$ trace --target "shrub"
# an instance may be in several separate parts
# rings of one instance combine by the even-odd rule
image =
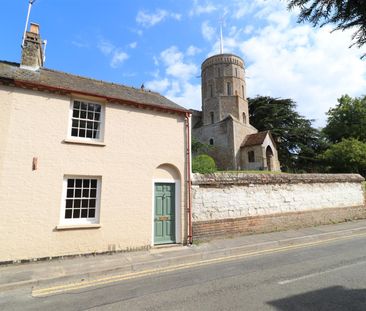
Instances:
[[[193,158],[192,163],[192,171],[195,173],[212,173],[216,171],[217,170],[215,162],[213,158],[205,154],[201,154]]]

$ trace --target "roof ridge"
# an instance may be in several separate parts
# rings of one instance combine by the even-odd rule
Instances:
[[[126,85],[121,83],[115,83],[110,81],[98,79],[71,73],[59,70],[52,69],[50,68],[42,67],[38,69],[41,70],[57,73],[60,73],[66,75],[76,77],[87,80],[92,81],[99,82],[112,85],[117,85],[117,86],[126,88],[134,90],[142,93],[146,93],[155,94],[162,97],[166,97],[157,92],[149,90],[142,90],[138,88],[131,86]]]

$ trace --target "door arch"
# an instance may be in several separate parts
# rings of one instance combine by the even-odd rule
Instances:
[[[181,190],[180,181],[181,177],[179,170],[174,166],[170,164],[162,164],[155,169],[153,182],[152,227],[152,245],[169,244],[181,242],[181,209],[180,204]]]

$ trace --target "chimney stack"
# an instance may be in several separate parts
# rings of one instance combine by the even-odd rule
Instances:
[[[39,25],[34,23],[30,23],[30,30],[26,32],[26,33],[22,50],[21,68],[29,69],[32,70],[36,70],[43,66],[43,54],[42,41],[39,32]]]

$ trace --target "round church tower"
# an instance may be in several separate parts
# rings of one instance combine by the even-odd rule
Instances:
[[[202,86],[202,119],[203,125],[213,124],[223,120],[228,116],[231,115],[240,122],[249,125],[248,103],[246,97],[245,75],[244,62],[240,57],[232,54],[219,54],[208,58],[203,62],[201,68]]]

